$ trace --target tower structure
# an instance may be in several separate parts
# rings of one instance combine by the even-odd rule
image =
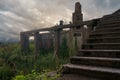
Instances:
[[[71,28],[71,31],[73,36],[72,36],[73,37],[73,42],[75,42],[76,49],[80,49],[81,48],[81,45],[83,42],[82,42],[82,38],[84,38],[82,37],[82,31],[84,31],[83,29],[80,29],[84,27],[79,26],[79,27],[73,27],[73,28]],[[80,23],[83,22],[83,14],[82,15],[81,4],[78,2],[75,3],[75,10],[74,13],[72,14],[72,22],[73,24],[78,24]],[[81,30],[82,30],[82,31]]]
[[[72,18],[73,24],[77,24],[83,21],[83,16],[81,8],[81,4],[78,2],[76,2],[75,5],[75,12],[73,14]]]

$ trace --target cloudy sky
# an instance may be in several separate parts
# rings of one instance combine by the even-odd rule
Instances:
[[[103,15],[111,13],[115,11],[120,8],[120,0],[0,0],[0,39],[3,38],[7,39],[8,38],[18,38],[19,36],[19,32],[29,30],[41,28],[45,27],[49,27],[57,24],[61,19],[65,21],[65,23],[68,23],[70,20],[71,22],[72,12],[74,12],[74,4],[79,1],[82,5],[83,14],[84,16],[84,20],[86,20],[103,16]]]

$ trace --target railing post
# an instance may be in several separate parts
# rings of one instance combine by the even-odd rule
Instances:
[[[82,34],[82,38],[83,44],[85,43],[90,34],[94,29],[94,28],[97,24],[99,20],[100,19],[94,19],[96,20],[91,20],[90,22],[86,24],[86,28],[83,26],[81,29]]]
[[[36,59],[39,55],[40,49],[40,37],[41,37],[39,33],[40,32],[35,32],[34,35],[34,39],[35,51],[35,57]]]
[[[55,57],[59,58],[60,48],[60,36],[61,38],[60,34],[61,36],[61,31],[62,29],[58,27],[56,31],[55,29],[55,35],[54,33],[55,39],[55,48],[54,53]],[[63,25],[63,21],[61,19],[60,23],[61,27]]]
[[[56,30],[55,33],[55,56],[58,57],[59,57],[60,47],[60,30]]]
[[[81,28],[81,30],[82,42],[82,44],[86,43],[87,35],[87,29],[83,27],[85,26],[82,26]]]
[[[21,32],[20,35],[20,37],[21,49],[22,52],[25,52],[29,50],[29,36],[23,32]]]

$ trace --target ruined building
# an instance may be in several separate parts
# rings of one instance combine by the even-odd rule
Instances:
[[[76,49],[78,53],[77,54],[77,55],[71,58],[70,59],[70,63],[63,66],[62,73],[63,74],[59,80],[120,80],[120,9],[113,13],[108,15],[103,16],[103,17],[86,21],[83,21],[83,16],[80,3],[78,1],[75,5],[75,11],[73,14],[73,20],[71,24],[67,24],[65,25],[61,24],[57,26],[54,26],[50,28],[46,28],[42,29],[34,30],[23,32],[21,32],[21,46],[23,51],[27,49],[28,49],[28,45],[29,41],[28,37],[30,36],[34,36],[35,44],[35,52],[36,56],[38,55],[38,51],[41,43],[42,35],[44,35],[39,32],[45,31],[49,31],[50,32],[46,34],[48,35],[52,34],[51,39],[52,42],[53,40],[55,50],[54,50],[56,55],[60,55],[59,51],[62,33],[66,32],[64,30],[64,29],[69,28],[69,30],[64,34],[68,34],[68,40],[69,44],[68,46],[70,49],[72,45],[71,45],[74,40],[77,44]],[[87,28],[84,27],[86,26]]]
[[[60,80],[120,80],[120,8],[119,10],[109,15],[106,15],[101,18],[98,19],[97,22],[94,22],[93,20],[93,27],[92,27],[88,36],[85,41],[82,45],[81,49],[79,51],[78,49],[78,54],[70,59],[70,63],[63,66],[63,75]],[[76,19],[74,21],[74,17],[73,19],[73,23],[76,20],[77,20],[77,16],[80,17],[76,14],[73,14],[73,17],[74,15]],[[90,28],[89,26],[86,27]],[[75,5],[78,6],[78,4]],[[79,20],[78,24],[80,22]],[[77,24],[77,22],[74,23]]]

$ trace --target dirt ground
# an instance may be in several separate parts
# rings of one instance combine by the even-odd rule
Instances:
[[[94,79],[96,78],[82,76],[73,74],[66,74],[64,75],[60,78],[56,80],[101,80],[99,79]]]

